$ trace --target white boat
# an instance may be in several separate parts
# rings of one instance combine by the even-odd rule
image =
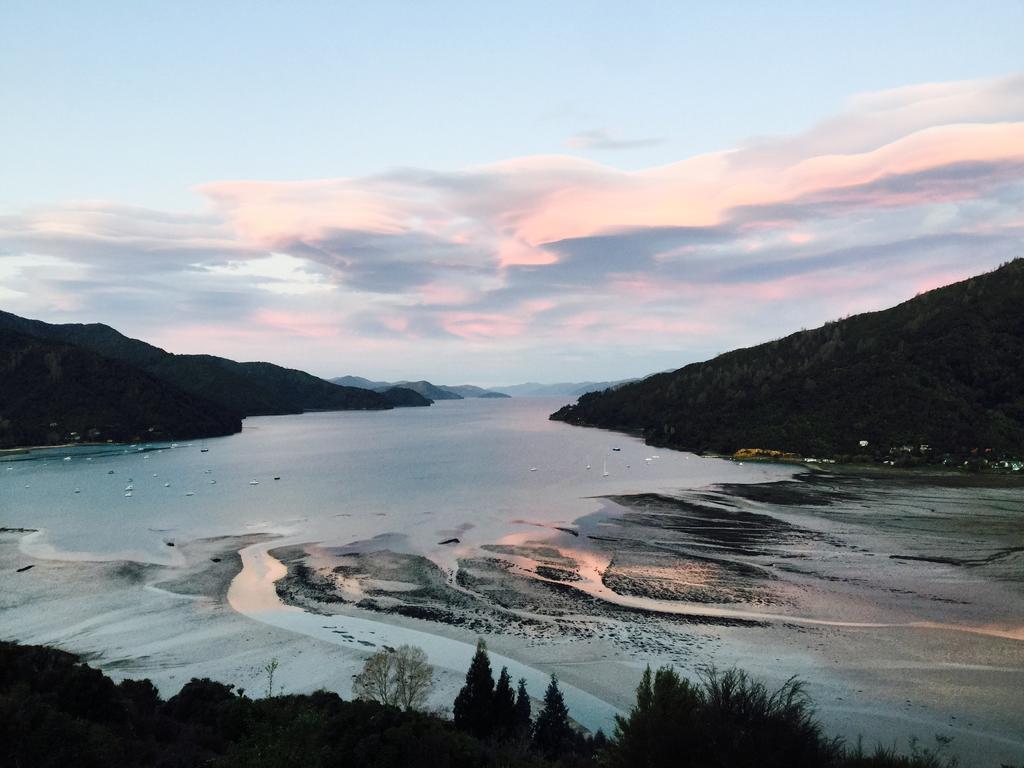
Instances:
[[[536,467],[530,467],[529,471],[531,472],[535,472],[538,471],[538,468]]]
[[[591,469],[591,465],[590,461],[589,456],[587,458],[586,469],[589,470]]]
[[[189,491],[185,493],[185,496],[192,496],[196,495],[193,493],[195,492]]]
[[[164,485],[165,489],[167,487],[170,487],[171,484],[169,482],[165,482]]]
[[[607,462],[605,459],[604,463],[602,476],[605,477],[609,476],[609,473],[607,469]]]
[[[134,490],[134,488],[133,484],[129,484],[123,489],[127,492],[130,492]]]
[[[260,484],[258,483],[260,482],[255,479],[254,479],[249,482],[249,485],[254,486]]]
[[[71,459],[71,457],[69,456],[67,456],[62,459],[65,461],[70,461]]]
[[[125,497],[131,497],[133,496],[133,492],[131,491],[126,491],[124,494]]]

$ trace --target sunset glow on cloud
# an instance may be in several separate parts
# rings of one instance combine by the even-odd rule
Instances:
[[[297,181],[216,181],[197,185],[209,207],[191,214],[96,202],[29,208],[0,217],[0,297],[10,311],[55,321],[101,320],[176,351],[209,351],[244,358],[271,359],[326,374],[418,375],[462,379],[486,376],[484,383],[529,378],[530,367],[543,366],[551,379],[618,378],[674,366],[851,313],[890,305],[924,290],[1020,257],[1024,192],[1024,75],[989,80],[918,85],[852,98],[845,109],[795,136],[769,139],[648,169],[626,170],[576,157],[553,155],[522,157],[453,171],[401,168],[366,177]],[[391,356],[386,370],[366,358],[374,354]]]

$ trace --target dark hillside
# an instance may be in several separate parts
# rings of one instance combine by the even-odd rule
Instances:
[[[75,441],[75,436],[84,441],[111,440],[117,442],[140,440],[179,439],[232,434],[241,430],[240,414],[170,385],[142,371],[89,350],[0,329],[0,447],[53,444]]]
[[[577,404],[560,409],[550,418],[575,424],[641,432],[649,442],[688,450],[731,453],[741,448],[766,448],[823,456],[886,452],[893,446],[929,446],[932,455],[993,451],[1019,453],[1024,449],[1024,264],[1020,258],[993,272],[922,294],[891,309],[858,315],[750,348],[742,349],[612,390],[582,396]],[[870,442],[867,450],[858,446],[861,439]]]
[[[138,368],[185,391],[214,402],[243,416],[298,413],[308,410],[358,410],[387,409],[392,406],[380,394],[357,388],[338,386],[304,372],[263,362],[242,363],[210,355],[176,355],[135,339],[128,338],[114,329],[102,324],[68,324],[56,325],[0,312],[0,327],[48,340],[78,346]]]

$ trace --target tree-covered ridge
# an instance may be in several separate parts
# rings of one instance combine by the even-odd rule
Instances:
[[[562,408],[550,418],[575,424],[641,432],[650,443],[699,452],[732,453],[744,447],[796,452],[808,456],[850,456],[863,453],[882,454],[904,446],[935,456],[981,452],[1020,454],[1024,449],[1024,261],[1018,259],[990,273],[925,293],[891,309],[853,316],[754,347],[742,349],[617,388],[582,396],[577,404]]]
[[[55,444],[78,440],[126,442],[138,440],[184,439],[232,434],[242,429],[239,415],[205,399],[183,391],[140,370],[85,349],[0,329],[0,447]]]
[[[391,404],[381,394],[358,388],[338,386],[302,371],[286,368],[265,362],[239,362],[210,355],[177,355],[124,335],[104,324],[50,324],[0,311],[0,327],[50,341],[74,345],[139,369],[156,378],[198,397],[211,401],[232,412],[244,416],[300,413],[306,410],[367,410],[392,408]]]
[[[282,695],[277,688],[255,701],[231,686],[206,679],[193,679],[165,702],[149,680],[125,680],[118,684],[68,653],[50,648],[0,642],[0,765],[39,768],[134,768],[144,766],[163,768],[270,768],[356,766],[368,768],[583,768],[907,768],[954,768],[938,751],[920,750],[907,757],[882,748],[867,754],[824,735],[799,684],[792,681],[774,692],[739,671],[709,672],[695,684],[668,668],[644,673],[631,712],[618,719],[615,737],[589,736],[574,728],[554,677],[548,687],[541,710],[531,724],[529,702],[523,683],[510,712],[510,682],[505,674],[483,699],[473,701],[487,716],[453,721],[409,707],[363,700],[344,701],[335,693],[321,691],[306,695]],[[484,693],[490,666],[475,657],[465,687]]]

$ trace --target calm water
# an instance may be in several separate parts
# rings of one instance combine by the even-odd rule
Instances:
[[[598,508],[598,495],[698,487],[719,482],[754,482],[789,477],[792,471],[781,467],[741,465],[645,446],[639,439],[547,421],[547,415],[563,403],[557,399],[442,401],[429,408],[398,409],[386,412],[334,412],[246,419],[240,435],[189,444],[152,444],[139,448],[84,447],[41,451],[0,461],[0,526],[43,529],[28,545],[34,553],[73,558],[128,558],[153,562],[172,563],[177,552],[165,545],[168,540],[262,531],[308,536],[308,540],[342,544],[393,533],[387,546],[444,558],[446,551],[437,542],[456,535],[466,544],[493,542],[510,533],[534,529],[530,524],[565,524]]]

